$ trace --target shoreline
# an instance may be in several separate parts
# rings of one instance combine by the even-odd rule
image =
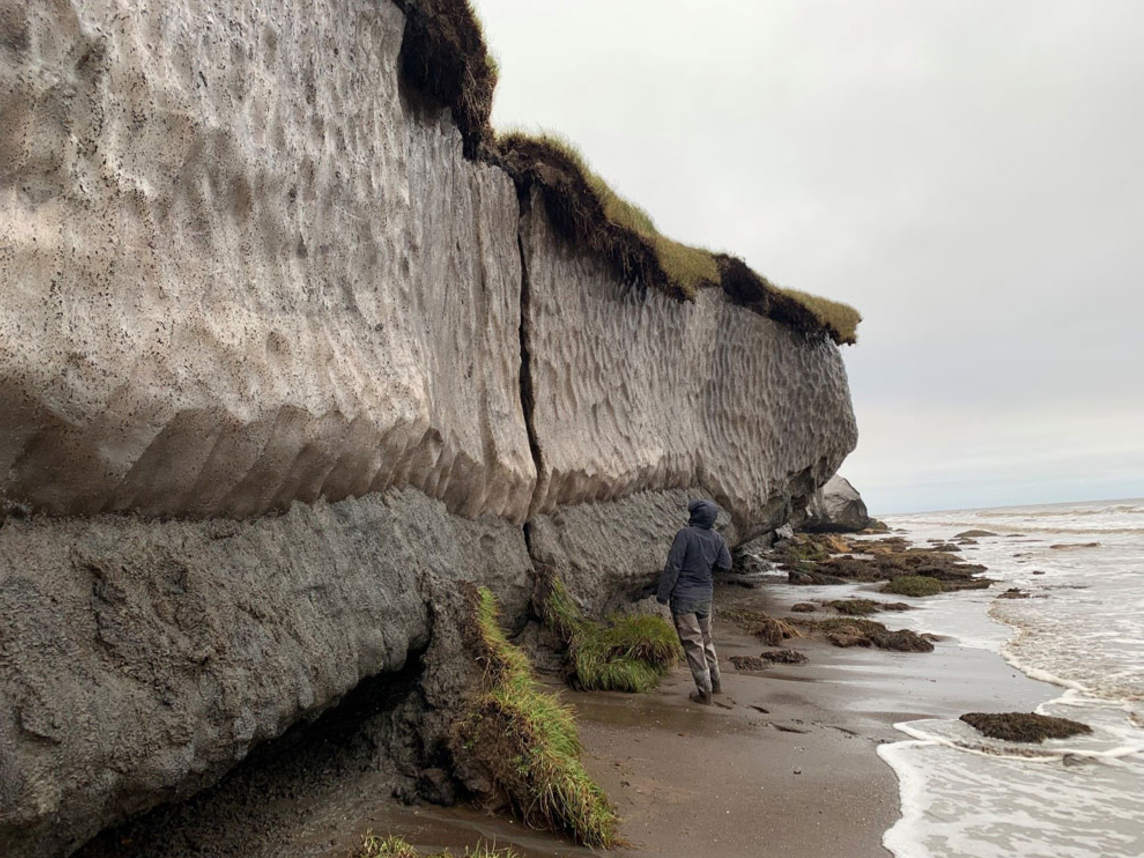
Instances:
[[[734,708],[705,711],[685,700],[691,681],[682,667],[648,701],[607,699],[582,708],[576,694],[586,746],[595,758],[601,747],[620,760],[632,787],[624,787],[622,779],[595,771],[618,804],[625,823],[621,830],[639,849],[615,854],[686,854],[678,845],[725,858],[792,853],[810,858],[888,856],[881,839],[899,818],[900,786],[895,772],[877,755],[878,746],[909,739],[893,725],[918,718],[951,717],[979,708],[1029,709],[1057,695],[1053,686],[1028,678],[994,652],[966,647],[951,639],[938,640],[932,653],[896,653],[856,648],[842,649],[814,640],[787,641],[810,658],[808,665],[774,667],[758,673],[740,673],[729,663],[730,656],[756,654],[765,647],[717,615],[715,634],[724,670],[724,700]],[[716,743],[705,771],[687,765],[697,753],[676,743],[684,740],[671,730],[679,720],[618,730],[608,724],[607,711],[618,707],[689,718],[694,729],[715,729],[715,743],[698,741],[699,753]],[[717,607],[751,607],[781,616],[806,588],[777,585],[754,591],[722,586],[716,595]],[[661,798],[687,797],[679,803],[641,800],[633,775],[657,782],[680,781],[661,793]],[[860,589],[856,585],[833,587],[840,599]],[[654,754],[639,752],[650,741],[659,740]],[[767,715],[749,708],[755,704],[770,710]]]
[[[309,762],[276,761],[217,787],[211,796],[175,810],[176,822],[125,833],[129,839],[80,852],[86,858],[195,854],[203,849],[255,858],[345,858],[365,833],[398,834],[427,852],[449,847],[461,852],[481,841],[515,849],[522,858],[707,854],[728,858],[754,858],[767,854],[796,854],[810,858],[887,858],[882,836],[899,820],[902,783],[878,753],[879,746],[909,740],[894,724],[915,719],[956,716],[977,709],[1030,709],[1060,694],[1059,687],[1027,677],[995,652],[940,638],[931,653],[900,653],[854,647],[843,650],[819,639],[785,641],[809,657],[807,665],[776,665],[760,672],[740,672],[730,657],[756,655],[767,647],[721,615],[733,608],[750,608],[781,617],[820,588],[768,582],[756,590],[720,583],[716,593],[715,639],[723,666],[724,693],[715,707],[701,707],[686,699],[692,684],[686,666],[679,664],[653,693],[577,692],[560,686],[562,697],[575,708],[585,750],[584,764],[618,807],[623,845],[607,852],[588,850],[557,834],[530,830],[506,816],[493,816],[471,806],[403,805],[390,797],[391,775],[383,770],[340,770],[334,778],[313,772],[328,761],[313,750]],[[868,584],[829,585],[833,598],[871,595]],[[913,613],[924,627],[923,611],[883,617],[892,628],[918,626],[900,619]],[[235,814],[229,821],[215,817],[220,806]],[[272,797],[262,795],[263,781],[274,785]],[[161,849],[151,840],[166,835]]]
[[[820,640],[787,641],[810,658],[807,664],[740,673],[730,662],[731,655],[756,655],[767,647],[718,614],[731,607],[750,607],[781,616],[809,588],[770,583],[755,591],[721,584],[716,593],[715,641],[724,667],[722,706],[701,707],[686,699],[692,683],[686,667],[680,664],[650,695],[562,690],[563,698],[575,707],[585,750],[584,764],[618,806],[624,845],[608,851],[592,851],[551,833],[528,830],[508,818],[491,817],[471,808],[377,808],[346,843],[368,830],[399,834],[426,852],[446,847],[462,848],[480,839],[517,850],[522,858],[576,858],[604,854],[625,858],[703,854],[727,858],[757,858],[761,855],[795,854],[809,858],[888,858],[882,837],[900,819],[900,785],[894,770],[877,754],[880,746],[909,740],[894,724],[929,717],[952,717],[981,708],[1030,709],[1058,694],[1055,686],[1025,676],[995,652],[963,646],[948,637],[937,641],[933,653],[898,653],[858,648],[840,649]],[[831,587],[840,598],[862,592],[858,584]],[[323,852],[322,858],[345,856],[345,849]]]

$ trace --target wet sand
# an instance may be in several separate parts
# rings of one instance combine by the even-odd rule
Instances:
[[[1030,707],[1050,696],[1045,685],[1028,679],[991,653],[962,648],[952,641],[937,641],[934,653],[894,653],[860,649],[842,650],[820,641],[789,641],[811,659],[802,666],[776,666],[759,673],[738,673],[728,660],[731,655],[758,655],[765,647],[729,623],[716,621],[715,634],[724,666],[722,707],[701,707],[687,701],[691,676],[681,667],[655,694],[642,697],[613,694],[570,695],[581,714],[582,733],[592,757],[589,767],[618,805],[625,822],[622,831],[634,848],[617,851],[620,855],[805,856],[887,856],[880,838],[898,817],[898,784],[892,771],[876,755],[877,744],[904,739],[891,725],[918,717],[959,715],[973,709]],[[760,592],[728,588],[717,594],[717,604],[759,607],[779,613],[786,605],[762,603]],[[884,619],[893,628],[893,614]]]
[[[618,856],[707,856],[727,858],[797,855],[803,858],[887,856],[880,838],[898,817],[898,785],[892,770],[875,754],[878,743],[904,739],[891,725],[898,721],[985,709],[1028,709],[1054,695],[1053,687],[1026,678],[994,654],[939,640],[933,653],[901,653],[835,648],[822,641],[798,640],[789,643],[810,657],[807,665],[775,666],[758,673],[738,673],[729,660],[732,655],[757,655],[766,647],[717,615],[714,634],[724,668],[724,693],[713,708],[690,703],[691,677],[681,665],[650,695],[561,692],[577,711],[589,769],[619,807],[625,844],[607,854]],[[390,775],[354,763],[354,754],[330,768],[339,753],[311,745],[240,777],[177,811],[177,824],[123,831],[100,839],[84,858],[201,854],[247,858],[344,858],[367,831],[399,834],[427,852],[451,846],[458,853],[480,841],[513,847],[522,857],[598,855],[563,838],[464,806],[402,805],[392,799]],[[782,585],[755,590],[724,586],[715,595],[718,607],[750,607],[781,615],[801,592]],[[333,733],[337,746],[361,739]],[[148,842],[159,829],[166,843]],[[853,588],[844,585],[836,590],[839,597]],[[881,617],[893,629],[894,614]]]
[[[992,653],[938,640],[933,653],[897,653],[860,649],[839,649],[821,641],[800,640],[788,642],[810,657],[807,665],[775,666],[758,673],[738,673],[728,659],[734,655],[758,655],[765,647],[733,624],[716,619],[715,636],[724,668],[722,706],[704,707],[689,702],[690,674],[680,665],[652,695],[562,692],[576,708],[586,751],[586,765],[619,807],[626,845],[607,853],[616,856],[716,856],[726,858],[796,855],[806,858],[886,858],[881,836],[898,818],[898,785],[892,770],[877,757],[876,745],[906,738],[892,728],[895,722],[923,717],[952,716],[982,708],[1029,709],[1052,695],[1052,687],[1029,679]],[[347,822],[358,831],[398,832],[425,850],[470,845],[480,839],[515,848],[523,857],[600,855],[557,837],[463,808],[376,808]],[[717,593],[716,605],[750,607],[782,614],[799,590],[783,587],[754,590],[726,586]],[[882,618],[894,628],[894,614]],[[330,850],[325,858],[346,853]],[[839,597],[852,588],[838,587]]]

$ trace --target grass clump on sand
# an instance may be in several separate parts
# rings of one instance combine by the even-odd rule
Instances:
[[[367,831],[360,847],[354,852],[352,858],[423,858],[421,853],[401,837],[391,835],[383,838],[378,837]],[[498,850],[481,843],[474,849],[467,848],[461,858],[519,858],[518,853],[510,849]],[[453,854],[447,849],[424,858],[453,858]]]
[[[567,645],[571,683],[584,690],[610,690],[644,693],[653,690],[680,657],[680,646],[675,631],[663,618],[653,615],[613,615],[605,624],[587,620],[575,604],[561,581],[552,577],[547,583],[547,592],[541,605],[545,623]]]
[[[882,588],[882,592],[914,597],[923,597],[935,595],[942,591],[942,583],[937,579],[932,577],[919,575],[907,575],[893,578]]]
[[[1061,739],[1083,734],[1092,734],[1092,729],[1088,725],[1069,719],[1046,716],[1033,713],[977,713],[964,713],[959,719],[970,725],[986,736],[1007,741],[1022,742],[1042,742],[1046,739]]]
[[[581,745],[571,710],[553,694],[542,690],[533,673],[531,663],[522,649],[509,642],[499,624],[497,603],[491,592],[483,588],[476,592],[474,646],[485,669],[485,689],[466,718],[461,721],[456,732],[457,751],[484,769],[495,787],[528,825],[567,831],[585,845],[607,847],[616,841],[617,816],[601,788],[590,777],[580,761]]]

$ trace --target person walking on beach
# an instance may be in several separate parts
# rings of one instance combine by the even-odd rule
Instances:
[[[717,505],[707,500],[693,500],[688,504],[689,524],[676,534],[659,582],[657,602],[670,606],[674,623],[685,652],[697,689],[689,696],[694,702],[711,705],[713,694],[721,693],[721,680],[718,662],[711,635],[711,622],[713,595],[713,567],[725,572],[731,570],[732,562],[725,540],[713,527],[718,513]]]

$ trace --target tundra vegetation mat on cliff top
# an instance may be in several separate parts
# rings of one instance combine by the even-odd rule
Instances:
[[[485,587],[476,592],[473,645],[484,668],[486,688],[456,729],[455,755],[484,771],[500,795],[528,825],[568,831],[585,845],[608,847],[616,841],[617,816],[605,794],[586,772],[580,760],[582,747],[572,713],[555,695],[541,690],[525,651],[509,642],[498,622],[499,611],[494,595]]]
[[[542,602],[542,611],[546,624],[568,648],[570,683],[584,691],[609,690],[643,693],[653,690],[682,655],[676,632],[662,617],[655,615],[614,615],[605,623],[594,622],[584,617],[561,581],[554,578],[547,581],[547,593]]]
[[[611,262],[621,276],[683,300],[693,300],[698,289],[720,287],[737,303],[805,334],[825,333],[838,344],[855,344],[861,315],[850,305],[775,285],[736,257],[680,243],[659,233],[647,212],[614,192],[570,142],[551,134],[532,135],[516,131],[494,137],[489,121],[499,70],[488,51],[479,19],[467,0],[398,0],[407,17],[401,72],[409,85],[448,106],[463,136],[466,158],[487,160],[505,167],[520,185],[540,187],[549,215],[568,241],[593,249]]]

